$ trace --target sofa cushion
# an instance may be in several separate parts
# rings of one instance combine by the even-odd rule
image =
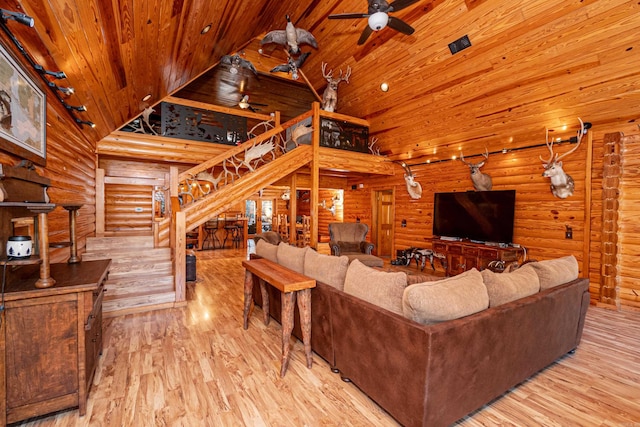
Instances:
[[[400,272],[382,272],[367,266],[355,258],[349,265],[346,275],[344,285],[344,292],[396,313],[402,314],[402,298],[403,292],[407,285],[406,273]]]
[[[489,297],[480,272],[474,268],[456,276],[437,281],[428,282],[411,285],[406,288],[402,299],[404,316],[419,323],[426,324],[431,324],[463,317],[486,309],[489,305]]]
[[[338,243],[341,253],[362,253],[360,242],[351,242],[339,241]]]
[[[305,254],[309,247],[300,248],[281,242],[277,248],[277,263],[296,272],[303,274],[304,270],[304,264]]]
[[[349,259],[345,256],[335,256],[320,254],[314,250],[310,249],[306,251],[304,261],[304,272],[303,274],[316,280],[325,283],[338,289],[343,291],[345,278],[349,264]]]
[[[259,239],[259,240],[256,244],[255,254],[260,256],[273,262],[278,262],[277,258],[277,254],[278,246],[270,243],[263,239]]]
[[[488,292],[489,300],[489,306],[492,307],[512,301],[537,293],[540,289],[540,282],[535,270],[528,265],[509,273],[496,273],[486,269],[481,272],[483,280]]]
[[[577,259],[572,255],[555,259],[528,263],[536,272],[540,281],[540,289],[543,290],[547,289],[569,282],[578,278],[579,270]]]

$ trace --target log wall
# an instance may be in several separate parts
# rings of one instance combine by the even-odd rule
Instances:
[[[76,233],[78,241],[78,252],[82,253],[86,245],[86,237],[95,234],[95,159],[94,148],[84,135],[90,131],[87,127],[78,128],[64,109],[59,107],[55,100],[47,103],[47,128],[46,132],[47,152],[46,167],[36,166],[37,173],[52,180],[48,192],[51,203],[60,204],[71,203],[84,205],[79,209],[76,219]],[[69,242],[69,213],[58,206],[48,217],[50,243]],[[69,248],[59,248],[50,250],[51,262],[65,262],[69,257]],[[0,151],[0,162],[9,165],[16,165],[22,159],[4,151]],[[47,99],[53,99],[48,92]]]
[[[549,180],[541,176],[543,170],[539,156],[548,157],[547,147],[534,144],[529,148],[502,153],[491,154],[482,171],[493,177],[493,190],[516,189],[516,207],[514,231],[514,242],[526,247],[528,259],[542,260],[573,254],[579,262],[581,277],[590,277],[592,302],[597,302],[600,294],[600,259],[602,216],[603,131],[599,130],[593,134],[593,143],[591,169],[586,165],[588,150],[586,138],[576,152],[564,159],[564,170],[574,178],[576,186],[573,196],[563,200],[552,196],[549,186]],[[394,177],[364,178],[350,178],[344,194],[344,221],[362,221],[372,227],[372,192],[379,190],[396,188],[393,254],[397,250],[413,246],[429,248],[432,235],[433,193],[440,192],[473,190],[468,167],[458,160],[450,160],[437,163],[410,165],[423,189],[422,199],[412,200],[407,193],[402,168],[398,165]],[[586,197],[585,176],[590,171],[590,218],[585,218]],[[622,232],[635,241],[640,241],[640,228],[627,226]],[[640,273],[631,268],[629,272],[629,281],[637,283]],[[573,239],[565,239],[566,225],[573,229]],[[640,150],[627,150],[626,153],[640,160]],[[556,148],[558,152],[563,153],[572,147],[565,143]],[[627,299],[637,301],[631,285]],[[477,163],[480,158],[467,155],[466,160]],[[631,202],[632,211],[636,212],[640,203]],[[584,271],[586,256],[588,260],[589,271]],[[408,223],[406,229],[400,226],[403,219]],[[630,258],[636,253],[634,249],[629,249]],[[636,171],[637,167],[632,165],[631,170]],[[635,188],[629,194],[638,193]],[[628,182],[638,182],[632,178]]]

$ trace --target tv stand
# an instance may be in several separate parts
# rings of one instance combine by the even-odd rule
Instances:
[[[450,241],[434,238],[432,241],[432,248],[434,252],[443,254],[446,258],[446,276],[453,276],[474,268],[481,270],[487,268],[492,261],[499,261],[506,265],[513,262],[521,262],[524,255],[524,249],[521,247],[513,247],[489,246],[482,243],[474,243],[467,240],[459,241]]]

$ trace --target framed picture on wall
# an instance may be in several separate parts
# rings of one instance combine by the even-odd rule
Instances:
[[[46,162],[46,95],[38,81],[33,79],[29,73],[25,70],[4,45],[0,42],[0,149],[22,158],[44,166]]]

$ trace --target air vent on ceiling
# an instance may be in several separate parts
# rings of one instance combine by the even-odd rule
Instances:
[[[455,41],[450,43],[448,46],[452,54],[455,54],[462,50],[463,50],[471,46],[471,43],[468,37],[468,35],[464,35],[464,36]]]

